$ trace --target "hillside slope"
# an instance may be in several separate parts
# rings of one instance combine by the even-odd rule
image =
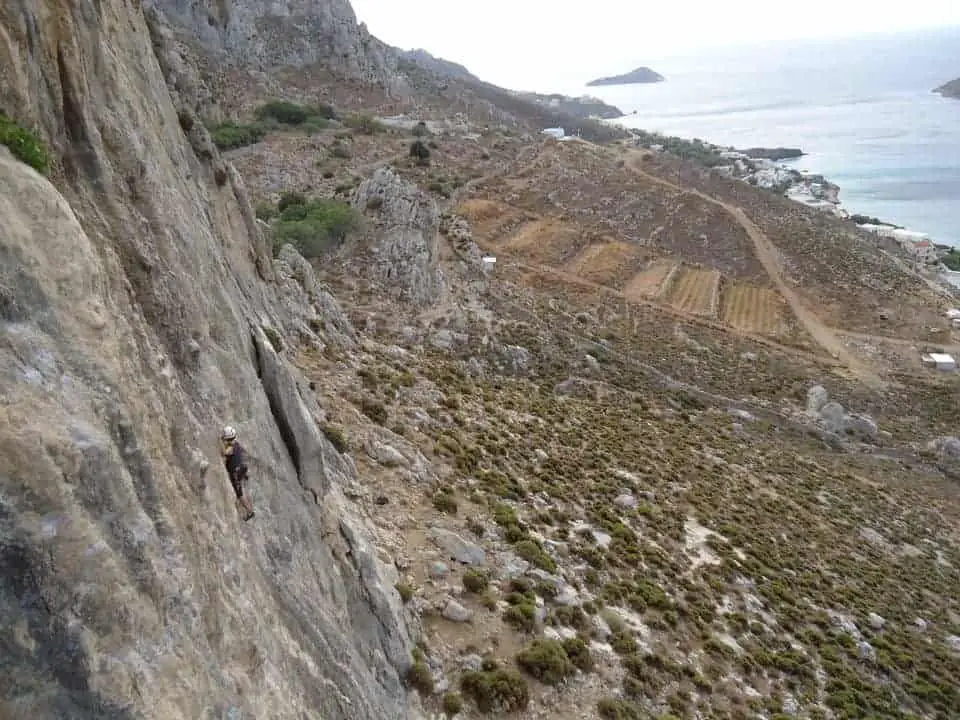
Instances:
[[[350,326],[308,277],[270,259],[238,175],[220,160],[185,96],[171,96],[167,83],[177,84],[173,50],[162,46],[163,31],[127,2],[16,2],[0,8],[0,60],[5,68],[0,99],[21,124],[37,126],[55,158],[50,182],[0,148],[0,313],[0,699],[0,715],[6,718],[219,718],[229,711],[256,718],[412,718],[400,679],[410,663],[411,637],[388,569],[373,554],[364,525],[342,493],[356,481],[354,467],[316,428],[324,415],[295,369],[272,349],[323,306],[321,344],[352,344]],[[242,524],[218,456],[218,432],[223,423],[236,423],[251,457],[256,520]],[[284,311],[295,306],[304,320]]]

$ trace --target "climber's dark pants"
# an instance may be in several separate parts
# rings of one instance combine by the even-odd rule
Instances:
[[[248,469],[245,467],[240,467],[231,476],[231,484],[234,490],[237,499],[243,498],[243,483],[247,480]]]

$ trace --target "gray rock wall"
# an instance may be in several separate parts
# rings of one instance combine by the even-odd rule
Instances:
[[[188,98],[168,91],[172,68],[158,61],[146,20],[137,5],[115,0],[15,0],[0,7],[0,106],[44,136],[56,161],[49,181],[0,150],[0,513],[0,718],[219,718],[232,708],[246,718],[413,718],[401,680],[413,642],[390,570],[377,560],[364,522],[339,491],[355,472],[316,429],[320,409],[285,356],[264,346],[268,326],[288,344],[299,336],[305,317],[318,342],[350,343],[353,333],[332,298],[289,262],[276,274],[237,174],[221,161],[201,126],[191,121]],[[255,520],[241,523],[218,453],[218,429],[224,422],[236,425],[250,456]],[[302,317],[289,317],[300,291],[308,308]]]

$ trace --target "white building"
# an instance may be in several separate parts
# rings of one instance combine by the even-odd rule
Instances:
[[[565,130],[562,128],[547,128],[542,131],[542,134],[547,135],[554,138],[559,140],[565,138]]]
[[[924,365],[934,368],[940,371],[951,372],[956,370],[956,362],[951,355],[942,353],[930,353],[922,356],[922,361]]]

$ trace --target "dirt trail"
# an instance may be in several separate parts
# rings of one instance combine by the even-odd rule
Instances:
[[[849,353],[834,332],[820,321],[818,317],[806,308],[792,288],[785,281],[778,265],[776,249],[773,244],[756,224],[751,221],[742,208],[724,202],[693,188],[684,188],[644,171],[640,166],[642,162],[641,153],[632,153],[626,162],[629,168],[649,181],[676,191],[689,192],[723,209],[737,221],[748,235],[753,243],[756,255],[770,279],[781,294],[798,320],[816,342],[835,358],[839,360],[864,382],[880,389],[886,385],[879,376],[864,363]]]

